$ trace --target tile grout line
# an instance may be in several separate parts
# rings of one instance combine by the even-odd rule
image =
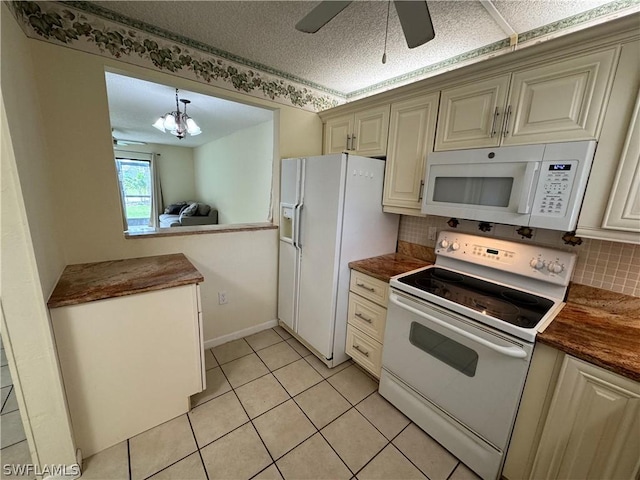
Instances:
[[[206,465],[204,462],[198,443],[189,415],[187,414],[186,416],[190,427],[199,457],[201,461],[201,463],[205,473],[206,479],[209,480],[208,469],[207,471]]]
[[[4,409],[12,392],[13,392],[14,388],[13,384],[9,386],[9,392],[7,395],[7,396],[4,401],[0,407],[0,411],[2,415],[6,414],[7,413],[12,413],[10,412],[4,412]],[[5,388],[7,388],[6,387],[2,387]]]
[[[130,445],[130,439],[127,439],[127,456],[128,472],[128,476],[129,480],[132,480],[132,471],[131,464]]]
[[[256,434],[260,440],[270,458],[271,458],[272,463],[254,475],[254,477],[270,466],[271,464],[274,465],[281,477],[284,479],[284,477],[277,464],[274,458],[263,439],[253,421],[239,397],[235,389],[231,384],[225,372],[221,370],[227,381],[231,387],[233,393],[241,406],[247,417],[249,419],[247,423],[252,424],[251,425]],[[269,372],[269,374],[273,374],[269,368],[259,356],[249,343],[249,347],[251,348],[258,358],[265,366]],[[289,400],[285,400],[287,401],[278,404],[278,406],[284,403]],[[262,376],[257,378],[262,378],[267,375]],[[237,428],[241,428],[245,424]],[[277,380],[274,374],[273,377]],[[284,389],[287,394],[289,393]],[[277,406],[271,409],[276,408]]]

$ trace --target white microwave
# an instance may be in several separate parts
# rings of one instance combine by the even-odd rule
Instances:
[[[428,154],[421,213],[457,218],[568,231],[575,229],[596,147],[596,141],[573,142],[438,152]]]

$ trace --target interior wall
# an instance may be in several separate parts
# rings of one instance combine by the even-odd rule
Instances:
[[[29,40],[37,72],[37,86],[42,105],[42,114],[44,119],[73,118],[75,123],[82,126],[81,134],[60,122],[48,122],[45,133],[54,172],[50,181],[54,196],[53,208],[68,264],[180,252],[184,253],[205,276],[201,290],[206,341],[275,319],[277,300],[277,230],[270,230],[149,238],[124,239],[122,230],[117,179],[114,162],[104,73],[105,69],[189,90],[240,101],[250,98],[213,87],[100,57],[34,40]],[[291,131],[278,127],[280,151],[293,156],[316,155],[321,153],[322,123],[317,114],[270,102],[250,99],[253,104],[276,110],[281,124],[294,126]],[[222,288],[226,291],[229,301],[227,305],[218,305],[217,294]]]
[[[157,164],[159,171],[163,202],[164,206],[181,201],[198,200],[199,198],[196,191],[193,148],[158,144],[115,146],[114,150],[126,152],[127,151],[160,154],[157,158]]]
[[[55,212],[53,191],[50,180],[54,169],[46,142],[35,81],[36,73],[32,60],[28,42],[3,2],[1,6],[1,86],[2,90],[1,125],[1,150],[2,178],[1,201],[0,284],[2,303],[2,334],[22,418],[33,461],[37,464],[75,464],[75,452],[56,352],[46,301],[65,265],[64,251],[59,233],[55,226]]]
[[[269,221],[274,135],[273,120],[234,133],[194,149],[195,179],[197,197],[218,210],[218,224],[252,223]]]

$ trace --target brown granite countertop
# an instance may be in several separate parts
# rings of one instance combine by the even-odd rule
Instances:
[[[70,265],[65,268],[47,304],[51,308],[79,304],[104,299],[123,296],[203,282],[204,278],[201,274],[182,253],[93,263]]]
[[[387,282],[394,276],[403,273],[430,265],[432,263],[399,253],[392,253],[366,259],[350,262],[348,266],[352,269],[381,280]]]
[[[538,341],[554,347],[566,353],[637,381],[640,381],[640,298],[573,283],[570,288],[567,303],[547,328],[536,337]]]

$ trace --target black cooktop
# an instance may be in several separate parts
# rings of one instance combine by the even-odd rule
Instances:
[[[555,303],[551,300],[445,269],[437,267],[433,267],[397,279],[402,283],[456,303],[467,307],[484,314],[523,328],[534,328]]]

